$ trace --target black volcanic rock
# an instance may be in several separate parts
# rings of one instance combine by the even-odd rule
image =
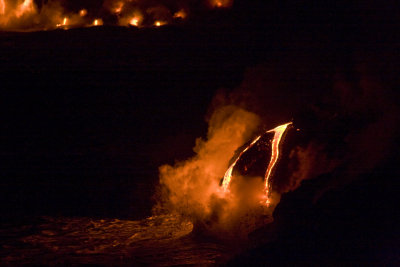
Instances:
[[[256,230],[251,236],[257,244],[245,254],[231,261],[228,265],[282,265],[298,263],[308,264],[340,264],[397,265],[400,261],[400,248],[398,242],[400,236],[399,215],[394,208],[399,201],[399,196],[391,189],[398,184],[399,171],[394,165],[398,158],[394,156],[369,173],[363,174],[357,179],[347,185],[334,188],[329,186],[337,175],[346,175],[341,172],[330,173],[312,180],[303,181],[300,187],[296,190],[283,195],[281,200],[274,212],[274,222],[261,229]]]

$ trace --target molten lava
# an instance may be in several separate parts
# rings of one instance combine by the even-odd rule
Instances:
[[[87,10],[86,9],[81,9],[83,10],[80,10],[79,14],[82,18],[83,17],[87,15]]]
[[[266,199],[267,197],[266,203],[269,204],[269,201],[271,186],[269,182],[271,174],[272,171],[279,157],[279,145],[281,141],[282,137],[285,132],[287,128],[291,123],[288,123],[281,125],[267,132],[274,132],[274,137],[272,141],[272,151],[271,160],[268,166],[265,176],[265,185]]]
[[[94,20],[92,25],[95,26],[99,26],[103,25],[103,23],[102,19],[96,19]]]
[[[174,13],[173,17],[177,19],[185,19],[187,16],[186,12],[182,9],[180,10],[175,13]]]
[[[231,6],[232,6],[233,2],[233,0],[209,0],[209,5],[213,8],[227,8]]]
[[[279,126],[271,130],[266,131],[265,133],[274,133],[274,136],[271,142],[271,158],[264,176],[265,186],[265,204],[269,205],[270,201],[271,187],[270,180],[271,174],[278,160],[279,156],[279,146],[282,140],[282,137],[286,130],[289,125],[293,123],[290,122]],[[263,135],[260,135],[251,142],[239,155],[233,163],[229,167],[225,174],[221,185],[224,191],[227,192],[230,183],[232,179],[233,170],[237,163],[244,153],[257,143]]]
[[[228,190],[228,187],[231,181],[233,168],[234,168],[236,164],[243,154],[249,149],[260,139],[262,135],[260,135],[250,143],[250,145],[245,148],[239,155],[237,158],[231,165],[226,172],[223,179],[222,186],[225,192],[226,191]]]
[[[68,22],[68,18],[66,17],[65,17],[62,22],[62,23],[57,24],[56,26],[59,27],[63,27],[67,26]]]
[[[0,0],[0,30],[25,31],[50,30],[58,28],[67,29],[82,27],[98,26],[103,25],[103,18],[105,23],[115,23],[121,26],[152,27],[158,27],[172,23],[181,23],[187,19],[192,7],[199,4],[194,3],[182,3],[186,1],[172,1],[171,5],[166,5],[163,1],[129,0],[101,0],[97,6],[89,8],[84,3],[75,10],[68,10],[67,1],[60,0],[42,1],[28,0]],[[204,0],[210,9],[219,8],[224,9],[232,6],[234,0]],[[105,17],[97,17],[99,13]]]
[[[133,26],[138,26],[139,24],[139,18],[135,17],[134,17],[130,20],[129,24]]]
[[[18,7],[15,13],[16,17],[18,18],[27,13],[34,12],[35,8],[34,4],[32,0],[24,0],[24,2],[20,5]]]
[[[120,14],[123,8],[124,4],[123,2],[118,2],[117,6],[114,8],[113,13],[118,14]]]
[[[154,24],[154,26],[158,27],[162,26],[166,24],[166,22],[162,21],[155,21]]]
[[[6,9],[5,2],[4,0],[0,0],[0,14],[4,15],[3,14],[5,13],[5,7]]]

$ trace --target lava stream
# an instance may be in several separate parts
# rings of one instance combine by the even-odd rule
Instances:
[[[271,186],[269,182],[271,173],[279,157],[279,147],[282,137],[285,132],[287,128],[291,123],[291,122],[279,126],[271,130],[267,131],[268,132],[274,132],[274,137],[272,141],[272,144],[271,159],[266,172],[265,175],[265,190],[267,201],[266,199],[266,204],[270,204],[269,203],[270,192]]]
[[[237,162],[244,153],[249,149],[260,139],[262,135],[259,136],[251,142],[251,144],[244,149],[239,155],[237,158],[231,165],[226,172],[223,179],[222,186],[225,192],[226,191],[227,191],[232,177],[232,173],[233,169]]]
[[[279,147],[282,137],[286,130],[289,125],[293,123],[290,122],[279,126],[271,130],[266,131],[266,133],[274,132],[274,136],[271,142],[272,149],[271,154],[271,159],[268,166],[264,176],[265,184],[265,195],[266,199],[265,204],[269,205],[270,190],[271,192],[270,177],[273,169],[279,157]],[[222,184],[222,188],[227,193],[230,182],[231,182],[233,169],[243,154],[255,144],[263,135],[260,135],[249,144],[239,155],[234,162],[233,162],[225,173]]]

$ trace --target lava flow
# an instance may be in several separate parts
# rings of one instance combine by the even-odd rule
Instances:
[[[279,126],[271,130],[266,131],[265,133],[274,133],[274,136],[271,142],[272,149],[271,152],[271,158],[268,166],[264,176],[265,186],[265,197],[266,199],[264,203],[268,205],[270,204],[270,200],[269,200],[271,192],[271,188],[270,179],[272,171],[278,160],[279,156],[279,146],[281,142],[283,134],[285,133],[288,126],[292,124],[291,122],[284,124]],[[260,135],[251,142],[239,155],[236,159],[231,165],[226,172],[223,179],[222,183],[222,187],[225,192],[229,191],[228,187],[232,179],[232,173],[234,168],[242,155],[258,142],[263,135]]]
[[[186,20],[192,9],[196,10],[202,6],[206,6],[210,9],[223,9],[230,8],[233,4],[233,0],[203,0],[203,2],[187,1],[188,2],[176,1],[170,1],[168,4],[160,0],[151,1],[139,0],[135,1],[129,0],[103,0],[94,5],[88,6],[88,3],[79,3],[79,1],[66,1],[58,0],[48,1],[28,0],[0,0],[0,30],[13,31],[31,31],[61,29],[67,30],[72,28],[97,26],[106,25],[116,25],[130,27],[159,27],[164,25],[181,23]]]

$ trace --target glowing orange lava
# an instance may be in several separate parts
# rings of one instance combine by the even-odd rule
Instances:
[[[279,157],[279,147],[282,137],[286,130],[289,125],[293,123],[290,122],[285,124],[284,124],[266,132],[267,133],[274,132],[274,136],[271,143],[272,151],[271,159],[266,171],[264,178],[265,182],[265,195],[266,199],[265,204],[269,205],[270,201],[269,199],[271,191],[270,178],[273,169]],[[260,135],[249,144],[239,155],[236,159],[231,165],[226,172],[223,179],[222,187],[225,192],[227,191],[232,178],[232,173],[233,169],[240,158],[245,152],[249,149],[260,139],[262,135]]]
[[[261,135],[259,136],[251,142],[251,144],[244,149],[239,155],[237,158],[231,165],[226,172],[223,179],[222,186],[225,192],[226,191],[228,190],[228,187],[231,181],[232,176],[232,172],[234,167],[242,155],[256,143],[261,137]]]
[[[232,6],[233,2],[233,0],[209,0],[209,6],[212,8],[228,8]]]
[[[66,26],[68,22],[68,20],[66,16],[63,20],[63,22],[56,25],[57,27]]]
[[[185,19],[187,15],[185,11],[184,10],[180,10],[178,11],[175,13],[174,13],[173,17],[179,19]]]
[[[35,7],[33,3],[33,0],[24,0],[24,2],[20,5],[18,7],[15,14],[17,18],[18,18],[27,13],[33,12],[35,9]]]
[[[140,20],[140,18],[138,17],[133,17],[129,22],[130,25],[135,26],[139,26]]]
[[[166,24],[166,22],[160,21],[155,21],[154,24],[154,26],[158,27],[162,26]]]
[[[93,22],[93,26],[98,26],[103,25],[103,23],[102,19],[95,19]]]
[[[103,21],[111,15],[115,18],[114,22],[109,20],[108,24],[112,23],[116,23],[121,26],[150,27],[160,27],[171,23],[175,24],[185,21],[190,13],[189,5],[182,4],[178,1],[172,5],[165,5],[157,1],[135,0],[121,0],[99,1],[99,6],[92,8],[81,6],[76,10],[68,10],[66,6],[67,1],[59,0],[45,0],[41,1],[35,0],[0,0],[0,30],[25,31],[35,31],[57,29],[55,28],[70,29],[80,27],[90,27],[103,25]],[[234,0],[205,0],[209,9],[220,8],[224,9],[232,6]],[[103,17],[99,17],[98,10],[101,9]],[[67,17],[67,21],[63,20]]]
[[[4,14],[5,12],[6,5],[4,0],[0,0],[0,14]]]
[[[272,141],[272,152],[271,159],[266,172],[265,177],[265,191],[267,199],[265,203],[269,204],[270,190],[271,185],[270,185],[269,181],[271,173],[279,157],[279,145],[281,141],[282,137],[285,132],[287,128],[291,123],[291,122],[279,126],[273,129],[268,131],[269,132],[274,132],[274,137]]]
[[[83,10],[80,10],[79,14],[82,18],[83,17],[87,15],[87,10],[86,9],[81,9]]]

